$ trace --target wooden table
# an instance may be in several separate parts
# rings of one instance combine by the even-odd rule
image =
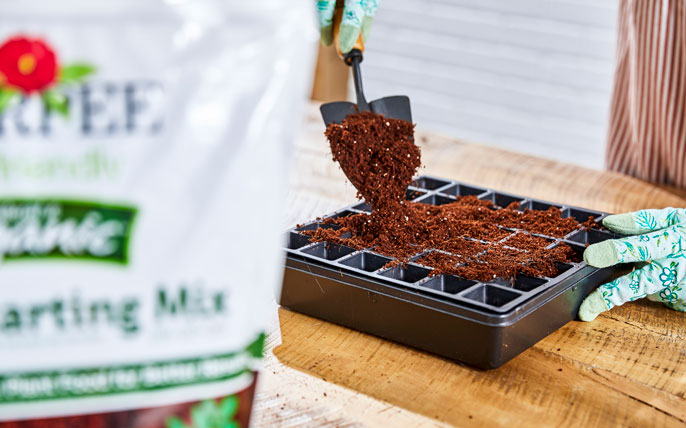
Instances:
[[[626,426],[641,427],[684,426],[686,422],[686,314],[670,310],[657,303],[642,300],[617,307],[588,324],[574,320],[497,370],[481,371],[358,332],[279,308],[280,334],[277,327],[270,337],[268,355],[255,406],[255,426],[441,426],[445,424],[470,427],[495,426]],[[416,137],[421,146],[425,173],[539,198],[610,212],[621,212],[649,207],[686,206],[686,200],[670,192],[620,174],[598,171],[429,134],[418,128]],[[354,192],[337,166],[332,163],[315,106],[310,106],[304,131],[297,142],[289,212],[291,221],[304,220],[354,201]]]

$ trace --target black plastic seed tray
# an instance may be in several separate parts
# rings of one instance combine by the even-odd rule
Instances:
[[[558,264],[559,275],[552,278],[517,277],[514,281],[497,279],[492,282],[472,281],[449,275],[430,276],[431,268],[411,262],[402,267],[384,268],[391,258],[375,253],[372,249],[358,250],[345,246],[323,242],[313,243],[301,231],[338,226],[315,221],[287,231],[286,246],[287,257],[280,304],[292,310],[362,331],[481,368],[497,368],[574,318],[583,299],[591,290],[623,273],[619,267],[596,269],[582,263]],[[573,217],[582,223],[592,216],[598,223],[606,214],[600,212],[518,196],[458,182],[421,175],[407,190],[406,199],[438,206],[450,202],[457,196],[474,195],[481,199],[489,199],[502,208],[518,201],[521,209],[546,210],[552,205],[561,209],[564,217]],[[550,240],[549,248],[565,242],[581,257],[586,245],[617,237],[610,232],[597,230],[577,230],[561,238],[538,235]],[[324,217],[335,217],[370,211],[369,204],[359,202]],[[428,253],[424,250],[410,259],[415,260]]]

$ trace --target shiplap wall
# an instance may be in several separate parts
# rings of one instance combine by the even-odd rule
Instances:
[[[366,93],[369,100],[388,95],[405,94],[411,97],[414,120],[421,127],[457,137],[597,168],[602,167],[615,52],[617,0],[382,0],[375,20],[362,67]]]

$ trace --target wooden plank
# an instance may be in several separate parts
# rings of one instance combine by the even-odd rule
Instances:
[[[280,314],[283,344],[274,349],[275,356],[284,364],[405,409],[448,423],[461,426],[595,426],[608,425],[668,427],[682,426],[686,421],[683,416],[686,398],[663,391],[655,392],[623,376],[620,383],[616,377],[601,375],[604,371],[569,357],[543,351],[539,346],[529,350],[499,369],[488,371],[480,371],[358,332],[281,309]],[[604,349],[615,354],[619,358],[622,353],[631,350],[626,347]],[[657,367],[649,373],[663,379],[670,376]],[[606,320],[599,320],[593,328],[605,328]],[[628,391],[622,382],[632,386]],[[685,381],[681,375],[682,389]]]
[[[660,303],[642,300],[630,304],[626,304],[602,315],[597,322],[586,323],[575,321],[568,324],[537,344],[536,348],[567,359],[577,364],[595,369],[610,382],[617,385],[620,389],[636,387],[638,391],[660,393],[679,406],[664,404],[671,414],[677,414],[685,421],[686,400],[686,353],[684,347],[686,340],[686,322],[682,313],[669,310]]]
[[[397,406],[393,406],[365,395],[331,383],[324,379],[307,374],[282,364],[274,357],[271,350],[282,342],[277,323],[274,331],[267,338],[265,366],[258,377],[258,385],[251,423],[252,428],[294,427],[302,428],[382,426],[428,428],[437,428],[448,427],[443,423],[417,414]]]

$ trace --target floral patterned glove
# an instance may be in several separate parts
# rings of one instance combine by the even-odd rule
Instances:
[[[643,210],[631,213],[608,216],[603,221],[604,226],[615,232],[634,236],[613,240],[609,240],[591,245],[584,251],[584,259],[589,265],[600,268],[611,266],[618,263],[645,262],[643,266],[622,277],[601,286],[589,295],[583,302],[579,310],[579,318],[584,321],[591,321],[599,314],[626,302],[646,297],[650,300],[663,302],[667,306],[678,311],[686,311],[686,225],[686,209],[667,208],[662,210]]]
[[[339,35],[340,50],[344,54],[351,51],[361,31],[365,43],[369,34],[372,22],[378,6],[378,0],[345,0]],[[319,22],[321,34],[321,41],[327,46],[331,44],[333,40],[333,31],[332,24],[336,0],[317,0]]]

